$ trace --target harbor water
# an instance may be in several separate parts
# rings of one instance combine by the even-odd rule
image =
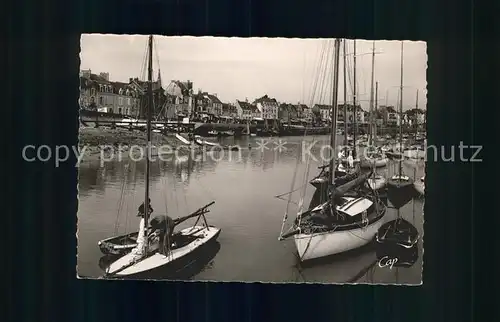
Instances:
[[[196,272],[190,279],[210,281],[281,282],[358,283],[421,284],[423,259],[422,237],[419,242],[419,260],[410,268],[396,268],[377,261],[373,247],[369,246],[333,257],[311,266],[299,265],[293,240],[277,241],[289,198],[286,194],[282,199],[274,197],[293,190],[286,225],[290,225],[298,210],[298,203],[303,195],[307,207],[314,188],[307,182],[318,173],[317,166],[324,164],[319,155],[328,156],[328,151],[320,147],[328,141],[328,136],[315,137],[295,137],[265,138],[266,147],[262,148],[260,138],[248,137],[237,139],[230,137],[221,139],[223,144],[237,144],[243,148],[241,152],[200,152],[192,157],[174,158],[154,161],[151,166],[151,184],[150,197],[155,214],[167,214],[173,218],[187,215],[212,201],[216,202],[207,215],[208,223],[222,229],[217,244],[221,246]],[[79,167],[78,245],[77,272],[80,277],[99,277],[104,274],[99,265],[102,255],[97,245],[98,240],[138,230],[137,208],[144,200],[144,182],[145,162],[126,160],[105,162],[102,166],[99,160],[88,160],[84,159]],[[423,198],[412,200],[399,210],[401,216],[414,224],[423,237]],[[405,174],[418,180],[424,175],[423,162],[403,161],[403,170]],[[390,162],[388,166],[377,171],[387,177],[396,171],[397,165]],[[398,210],[388,208],[386,216],[388,220],[396,218]],[[309,156],[307,152],[314,139],[317,143]],[[297,178],[293,184],[294,172]]]

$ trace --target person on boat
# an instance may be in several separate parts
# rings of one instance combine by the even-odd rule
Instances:
[[[143,203],[139,206],[138,211],[138,216],[140,217],[144,217],[145,212],[144,209],[144,203]],[[153,211],[153,207],[152,209],[150,202],[151,204],[151,200],[152,199],[148,198],[148,214],[151,214]]]
[[[171,217],[164,215],[156,215],[150,222],[150,226],[153,233],[157,233],[159,237],[159,252],[165,255],[169,253],[168,252],[173,241],[174,223],[173,219]]]
[[[347,160],[349,167],[350,168],[354,168],[354,159],[352,153],[352,151],[349,151],[349,154]]]
[[[341,149],[338,153],[338,157],[339,161],[340,161],[345,158],[345,154],[343,150]]]
[[[139,230],[137,238],[137,245],[134,249],[133,251],[136,255],[140,256],[144,255],[144,253],[146,249],[146,228],[144,207],[144,203],[139,206],[137,217],[141,217],[141,218],[139,226]],[[148,199],[149,211],[150,214],[153,210],[150,204],[150,199]]]

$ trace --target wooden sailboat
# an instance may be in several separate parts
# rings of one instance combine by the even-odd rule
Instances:
[[[399,158],[398,165],[398,173],[389,178],[387,183],[388,187],[388,197],[391,202],[396,208],[400,208],[410,200],[411,200],[412,196],[411,190],[413,186],[413,179],[403,173],[402,166],[402,158]],[[401,41],[401,73],[399,111],[400,116],[399,133],[399,141],[400,147],[402,140],[402,121],[403,89],[403,47],[404,43]]]
[[[356,143],[354,140],[352,149],[349,148],[349,141],[347,127],[347,64],[346,41],[343,41],[343,74],[344,104],[343,108],[344,114],[344,138],[343,143],[344,147],[343,151],[339,151],[337,162],[333,164],[335,167],[334,184],[338,186],[357,178],[360,174],[360,168],[356,166],[352,167],[349,166],[347,156],[350,152],[354,154],[356,147]],[[316,193],[311,202],[310,207],[316,207],[319,203],[315,200],[320,200],[319,195],[323,196],[325,190],[326,192],[329,186],[330,170],[330,164],[318,167],[320,173],[309,182],[317,189]],[[333,136],[331,136],[330,143],[332,147],[336,146],[333,140]],[[334,112],[332,109],[332,116]],[[353,160],[354,163],[357,160]],[[321,200],[325,200],[323,197]]]
[[[289,232],[280,234],[279,241],[293,236],[300,260],[304,261],[336,254],[360,247],[370,242],[383,223],[383,219],[387,208],[366,184],[366,180],[371,173],[362,174],[355,179],[335,188],[335,171],[329,171],[329,177],[328,188],[326,192],[327,200],[315,207],[304,212],[299,212]],[[332,100],[333,111],[331,114],[332,120],[331,143],[334,148],[336,142],[338,79],[340,39],[335,39],[334,52],[334,88]],[[330,162],[330,169],[334,169],[335,159],[335,153]],[[287,219],[285,214],[283,222]]]
[[[112,262],[105,269],[105,278],[129,278],[168,277],[169,268],[178,268],[178,264],[203,251],[204,246],[216,241],[221,229],[208,225],[204,214],[209,212],[208,208],[215,203],[213,201],[190,215],[173,220],[173,229],[179,224],[191,218],[197,217],[198,219],[192,227],[181,230],[172,234],[172,239],[167,240],[165,247],[159,247],[159,236],[147,229],[150,214],[147,209],[150,202],[150,178],[151,124],[153,96],[152,87],[152,64],[153,36],[151,35],[148,42],[149,65],[148,72],[148,93],[149,101],[147,105],[147,121],[146,126],[147,144],[145,181],[144,215],[140,222],[139,232],[102,240],[98,244],[102,251],[120,255],[117,259]],[[203,225],[196,225],[201,218],[205,221]],[[167,248],[160,252],[160,248]]]

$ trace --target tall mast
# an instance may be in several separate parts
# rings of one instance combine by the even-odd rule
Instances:
[[[417,88],[416,97],[416,111],[415,116],[416,114],[415,121],[415,141],[418,133],[418,119],[419,115],[418,102],[419,91]]]
[[[370,124],[369,141],[369,145],[373,145],[374,133],[373,135],[374,129],[373,122],[374,116],[374,70],[375,50],[375,41],[373,41],[372,50],[372,59],[371,80],[370,101]]]
[[[399,132],[399,141],[400,151],[401,155],[403,153],[402,144],[402,124],[403,118],[402,120],[403,102],[403,49],[404,43],[405,42],[401,41],[401,64],[400,69],[401,67],[400,76],[400,89],[399,116],[399,121],[400,125]],[[402,162],[400,157],[399,164],[399,176],[401,179],[402,171]]]
[[[356,99],[357,95],[356,82],[356,41],[354,38],[353,63],[353,94],[353,127],[354,125],[353,134],[354,147],[353,152],[353,157],[355,160],[357,155],[356,155],[357,125],[357,112],[356,103],[357,105]]]
[[[374,125],[375,130],[374,133],[375,139],[377,136],[377,124],[376,122],[378,114],[378,82],[375,82],[375,95],[374,112]]]
[[[347,126],[347,79],[346,74],[347,70],[346,45],[347,41],[348,40],[344,39],[343,44],[343,82],[344,94],[343,92],[344,100],[343,110],[344,116],[344,146],[347,147],[348,143],[347,133],[348,135]]]
[[[148,95],[148,101],[146,107],[147,126],[146,130],[147,136],[146,159],[145,187],[144,214],[144,221],[146,226],[147,226],[149,214],[149,195],[150,173],[151,144],[151,122],[153,98],[152,81],[153,83],[153,37],[154,36],[150,35],[148,45],[148,85],[147,89]],[[146,247],[148,245],[146,242]]]
[[[331,120],[332,124],[331,135],[331,151],[334,151],[336,146],[336,130],[338,103],[338,84],[339,76],[338,78],[339,68],[340,40],[339,37],[334,40],[334,63],[332,91],[332,107]],[[330,162],[330,170],[329,174],[330,178],[330,183],[333,184],[335,178],[334,174],[335,170],[336,157],[336,153],[332,152],[332,156]]]

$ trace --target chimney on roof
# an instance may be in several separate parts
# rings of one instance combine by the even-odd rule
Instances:
[[[212,94],[216,97],[217,97],[217,93]]]
[[[134,78],[129,78],[129,83],[132,83],[133,79]]]
[[[103,78],[107,81],[109,81],[109,73],[102,72],[98,75]]]
[[[245,101],[247,104],[248,102],[248,98],[246,96]]]
[[[198,94],[202,95],[200,94],[202,93],[200,88],[198,88]]]

